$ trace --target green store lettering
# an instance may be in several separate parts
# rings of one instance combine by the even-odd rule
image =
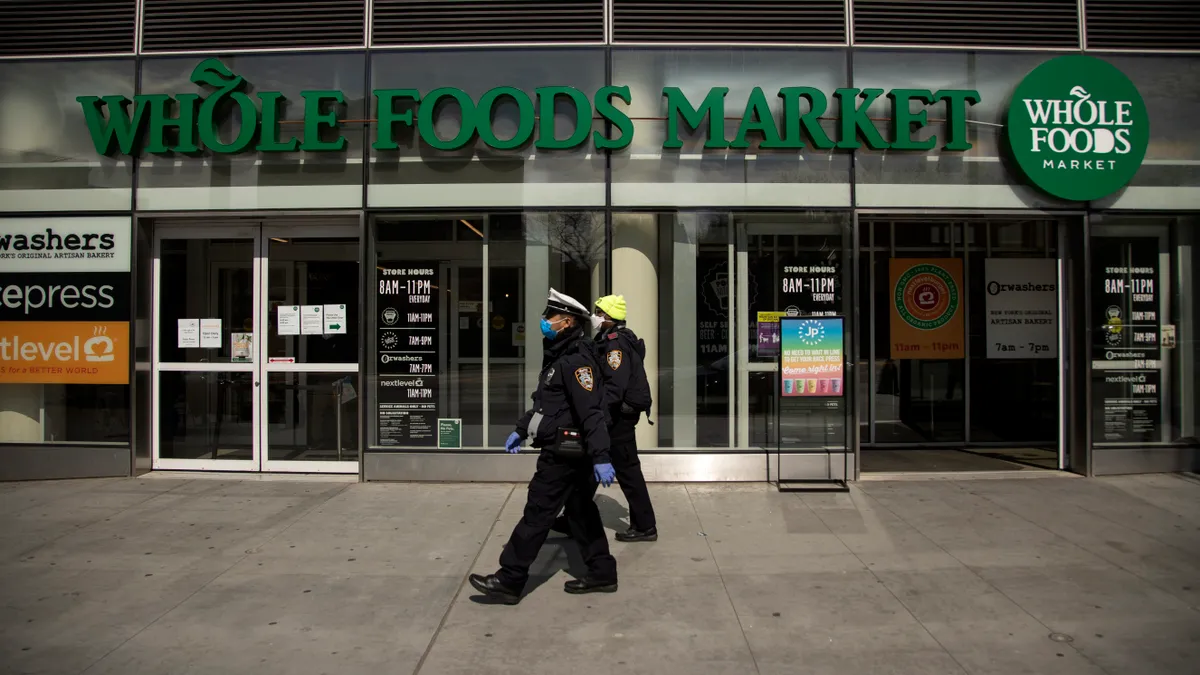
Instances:
[[[682,149],[685,131],[702,134],[705,149],[745,149],[757,144],[761,149],[876,150],[936,150],[966,151],[972,148],[967,132],[967,109],[981,101],[978,91],[857,88],[836,88],[831,97],[817,88],[800,86],[780,88],[778,120],[763,89],[752,88],[736,128],[726,126],[726,87],[711,87],[698,104],[677,86],[662,89],[666,113],[663,149]],[[279,91],[255,92],[248,82],[212,57],[195,66],[189,79],[208,93],[115,95],[78,97],[94,147],[102,155],[234,153],[319,152],[344,151],[349,143],[343,133],[345,94],[335,90],[302,91],[301,133],[284,141],[281,126],[288,99]],[[444,86],[422,94],[418,89],[376,89],[373,94],[377,136],[371,147],[379,152],[400,151],[399,136],[406,127],[431,148],[450,152],[480,143],[494,150],[513,150],[531,145],[539,151],[569,150],[588,145],[600,151],[618,151],[630,147],[635,134],[635,120],[617,104],[633,104],[629,86],[604,86],[590,96],[570,86],[543,86],[530,93],[517,87],[501,86],[489,90],[476,99],[461,89]],[[498,105],[516,106],[516,132],[501,138],[492,123]],[[945,137],[916,140],[918,130],[930,124],[932,106],[942,106]],[[886,99],[890,107],[887,139],[867,112],[877,100]],[[575,111],[570,133],[555,132],[555,113],[564,109]],[[440,134],[437,121],[448,113],[461,121],[453,137]],[[606,130],[593,129],[598,119]]]

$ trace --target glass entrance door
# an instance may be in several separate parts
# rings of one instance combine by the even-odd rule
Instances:
[[[252,225],[189,227],[159,226],[155,240],[153,467],[159,469],[357,473],[359,450],[359,314],[360,278],[357,224],[339,225]]]
[[[799,215],[757,215],[735,216],[737,230],[737,284],[736,311],[743,319],[737,322],[737,402],[737,447],[773,447],[778,440],[775,426],[779,379],[779,360],[778,321],[784,316],[850,316],[849,280],[851,272],[845,252],[851,249],[849,219],[845,214],[819,212]]]

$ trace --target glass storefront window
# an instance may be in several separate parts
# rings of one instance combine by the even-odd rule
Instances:
[[[1196,124],[1193,112],[1200,104],[1200,90],[1190,84],[1200,79],[1200,60],[1192,56],[1170,56],[1120,55],[1112,54],[1104,57],[1129,77],[1142,97],[1150,120],[1150,140],[1143,163],[1127,188],[1119,193],[1098,202],[1097,208],[1144,209],[1199,209],[1200,164],[1195,161],[1200,155],[1200,129]]]
[[[83,110],[75,97],[134,91],[136,66],[132,59],[85,60],[72,59],[64,61],[0,61],[0,108],[6,112],[0,118],[0,209],[7,211],[86,211],[127,210],[131,208],[133,160],[125,156],[110,158],[97,152],[89,133]]]
[[[328,52],[319,54],[243,55],[221,57],[221,62],[233,73],[246,79],[253,92],[280,92],[288,103],[279,106],[279,143],[303,137],[306,104],[301,92],[312,90],[343,91],[345,99],[341,104],[327,103],[343,122],[338,132],[347,140],[345,150],[317,152],[246,152],[231,154],[206,153],[200,156],[145,155],[139,159],[137,204],[140,210],[185,210],[355,208],[362,207],[366,105],[365,54]],[[150,94],[208,93],[188,79],[200,61],[194,56],[146,59],[142,64],[141,93]],[[220,123],[218,134],[224,142],[237,137],[240,127],[238,114],[230,114]],[[321,140],[332,140],[335,132],[325,128]]]
[[[130,217],[91,216],[87,217],[16,217],[0,219],[0,443],[33,444],[128,444],[131,438],[130,389],[131,282],[132,226]]]
[[[901,207],[1020,208],[1060,206],[1064,203],[1022,185],[1004,164],[1007,151],[1002,131],[1012,90],[1028,72],[1053,55],[1030,52],[907,51],[854,50],[852,57],[854,86],[859,88],[957,89],[978,90],[982,101],[967,108],[967,138],[973,147],[968,151],[872,151],[864,148],[855,152],[856,201],[859,207]],[[913,136],[917,141],[934,136],[944,140],[948,127],[943,107],[931,107],[928,124]],[[880,96],[867,111],[881,133],[890,134],[891,116],[888,99]]]
[[[486,147],[478,135],[460,151],[438,150],[420,141],[414,125],[395,124],[392,130],[398,150],[371,150],[368,203],[370,207],[420,208],[559,207],[599,207],[605,204],[605,155],[592,147],[591,132],[604,133],[604,121],[593,113],[587,141],[573,149],[534,149],[533,140],[509,151]],[[372,89],[409,88],[424,94],[446,86],[462,90],[476,103],[488,91],[501,86],[519,89],[537,104],[535,89],[548,86],[571,86],[588,97],[605,86],[605,51],[592,48],[565,49],[394,51],[375,52],[371,55]],[[553,120],[536,120],[532,140],[553,128],[557,139],[567,138],[576,130],[577,111],[560,99],[555,106]],[[505,97],[496,103],[490,120],[495,137],[506,140],[516,135],[519,117],[517,103]],[[436,133],[443,139],[455,138],[461,130],[461,113],[453,103],[440,106],[436,122]],[[372,124],[370,142],[377,142],[380,129]],[[397,112],[405,102],[395,101]],[[372,109],[372,119],[380,116]]]
[[[845,50],[713,49],[677,48],[669,49],[622,49],[613,51],[612,82],[631,88],[632,103],[615,102],[635,122],[637,131],[630,147],[612,154],[613,205],[617,207],[758,207],[849,206],[850,160],[846,151],[761,149],[759,134],[748,134],[752,146],[745,149],[704,149],[707,124],[695,131],[679,123],[679,150],[663,149],[667,131],[664,87],[678,87],[694,106],[699,106],[712,87],[728,87],[722,126],[727,139],[735,136],[754,86],[761,88],[776,120],[782,115],[779,89],[804,84],[828,93],[849,83]],[[820,121],[827,134],[834,132],[838,103],[830,96],[828,111]]]
[[[870,320],[859,328],[860,356],[869,367],[871,392],[862,442],[875,445],[945,443],[980,445],[999,444],[1026,444],[1030,451],[1024,459],[1056,461],[1059,413],[1058,234],[1063,222],[1048,218],[928,219],[880,216],[860,219],[860,310]],[[920,312],[921,300],[916,294],[899,299],[897,287],[905,272],[919,265],[918,272],[939,268],[956,280],[946,307],[954,306],[958,321],[935,325],[916,320],[933,318],[911,315],[916,323],[905,322],[899,308]],[[1011,302],[1004,293],[1023,293]],[[1018,284],[1022,291],[1001,289]],[[1034,296],[1029,284],[1042,289]],[[936,299],[938,288],[932,288],[930,297]]]
[[[1196,270],[1200,260],[1200,218],[1193,215],[1178,217],[1149,217],[1108,214],[1093,217],[1091,232],[1091,297],[1092,439],[1095,446],[1147,446],[1197,442],[1196,422],[1200,409],[1196,396],[1200,344],[1197,340]]]
[[[461,419],[461,446],[477,448],[483,446],[483,364],[480,345],[485,313],[481,280],[484,258],[484,227],[482,213],[420,216],[378,216],[371,222],[371,272],[368,278],[367,366],[368,436],[371,447],[390,449],[437,449],[438,419]]]
[[[488,356],[489,446],[500,446],[514,427],[516,420],[528,407],[542,364],[542,339],[537,327],[550,287],[576,298],[587,307],[604,292],[606,263],[604,215],[590,211],[521,212],[488,214],[488,316],[486,322]]]
[[[588,211],[529,211],[420,216],[378,216],[373,224],[375,271],[371,277],[368,330],[368,426],[372,448],[408,450],[437,449],[437,438],[427,435],[427,427],[441,419],[461,419],[464,449],[501,446],[528,404],[542,365],[541,337],[536,328],[551,286],[589,305],[605,289],[605,223],[603,213]]]

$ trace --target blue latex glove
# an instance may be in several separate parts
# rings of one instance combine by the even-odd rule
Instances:
[[[506,451],[511,454],[519,453],[522,439],[519,433],[514,431],[510,435],[506,441],[505,446]]]
[[[601,485],[608,488],[614,482],[615,476],[615,469],[611,463],[594,464],[594,476],[596,481]]]

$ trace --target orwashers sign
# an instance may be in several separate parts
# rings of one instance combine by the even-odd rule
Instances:
[[[1047,61],[1031,71],[1017,87],[1010,102],[1006,127],[1010,147],[1017,164],[1031,183],[1052,196],[1074,201],[1092,201],[1113,194],[1128,184],[1140,167],[1147,149],[1149,137],[1149,119],[1143,99],[1129,78],[1108,62],[1090,56],[1068,55]]]
[[[987,359],[1049,359],[1058,358],[1056,261],[1047,259],[1017,259],[989,258],[985,261],[985,298]]]
[[[8,218],[0,220],[0,383],[61,384],[127,384],[129,380],[130,260],[130,218],[102,217],[98,218]]]
[[[895,359],[956,359],[964,357],[964,346],[962,308],[962,260],[951,259],[893,259],[889,260],[891,357]]]

